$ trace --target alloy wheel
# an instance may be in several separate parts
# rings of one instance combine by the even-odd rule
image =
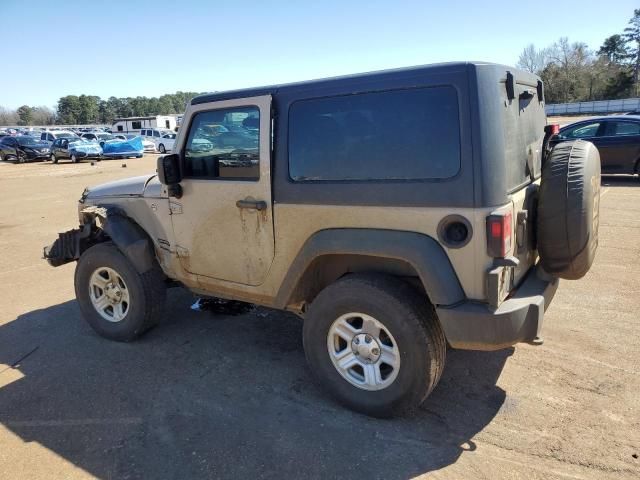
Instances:
[[[89,285],[89,294],[93,306],[100,316],[106,320],[112,322],[120,322],[125,318],[130,309],[130,299],[129,290],[123,279],[114,269],[107,267],[100,267],[94,271],[90,278]]]
[[[381,322],[369,315],[354,312],[342,315],[334,321],[329,330],[327,338],[327,347],[329,355],[334,366],[340,375],[353,386],[366,390],[380,390],[387,387],[394,381],[398,374],[400,366],[400,353],[397,343],[387,328]]]

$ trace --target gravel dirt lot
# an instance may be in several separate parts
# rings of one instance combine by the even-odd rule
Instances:
[[[57,233],[76,226],[76,202],[85,186],[155,170],[155,155],[141,159],[77,164],[0,164],[0,401],[0,479],[47,479],[348,478],[387,479],[421,477],[441,479],[615,479],[640,478],[640,341],[640,182],[626,178],[604,177],[601,207],[601,242],[595,266],[583,281],[563,282],[545,318],[544,346],[525,345],[493,353],[449,351],[443,380],[418,414],[408,418],[378,420],[355,414],[336,405],[312,380],[305,363],[301,339],[301,322],[294,316],[261,308],[236,315],[192,311],[193,295],[180,289],[171,289],[164,322],[136,343],[122,345],[97,337],[81,317],[73,291],[74,264],[53,269],[40,259],[42,246],[51,242]]]

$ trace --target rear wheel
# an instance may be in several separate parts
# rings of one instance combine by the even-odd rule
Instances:
[[[343,278],[322,291],[310,306],[304,325],[303,337],[306,356],[311,368],[320,381],[340,402],[357,411],[370,415],[383,417],[401,414],[418,407],[435,387],[444,367],[446,352],[446,341],[433,308],[426,298],[405,282],[388,276],[372,274],[354,274]]]
[[[107,338],[118,341],[131,341],[156,324],[161,316],[166,295],[166,288],[161,270],[156,266],[147,272],[140,274],[131,263],[113,243],[104,243],[93,246],[83,253],[77,264],[75,274],[75,286],[76,296],[85,319],[96,332]]]

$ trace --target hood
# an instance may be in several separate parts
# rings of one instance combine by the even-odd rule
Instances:
[[[154,175],[146,175],[128,178],[112,182],[110,182],[88,188],[85,198],[113,197],[130,196],[142,196],[149,181],[153,179],[157,175],[153,174]]]

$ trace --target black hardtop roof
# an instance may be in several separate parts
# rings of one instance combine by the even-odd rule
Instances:
[[[361,83],[363,79],[375,81],[380,80],[392,80],[398,78],[404,78],[424,74],[438,74],[460,72],[470,67],[485,66],[492,66],[511,71],[516,72],[515,68],[488,62],[469,61],[467,62],[459,62],[441,63],[384,70],[340,76],[285,84],[250,88],[204,94],[196,97],[191,100],[192,105],[225,100],[266,95],[274,95],[280,92],[296,90],[307,90],[313,88],[319,88],[331,84],[341,83],[345,85]],[[525,75],[532,75],[525,72],[519,72]]]

